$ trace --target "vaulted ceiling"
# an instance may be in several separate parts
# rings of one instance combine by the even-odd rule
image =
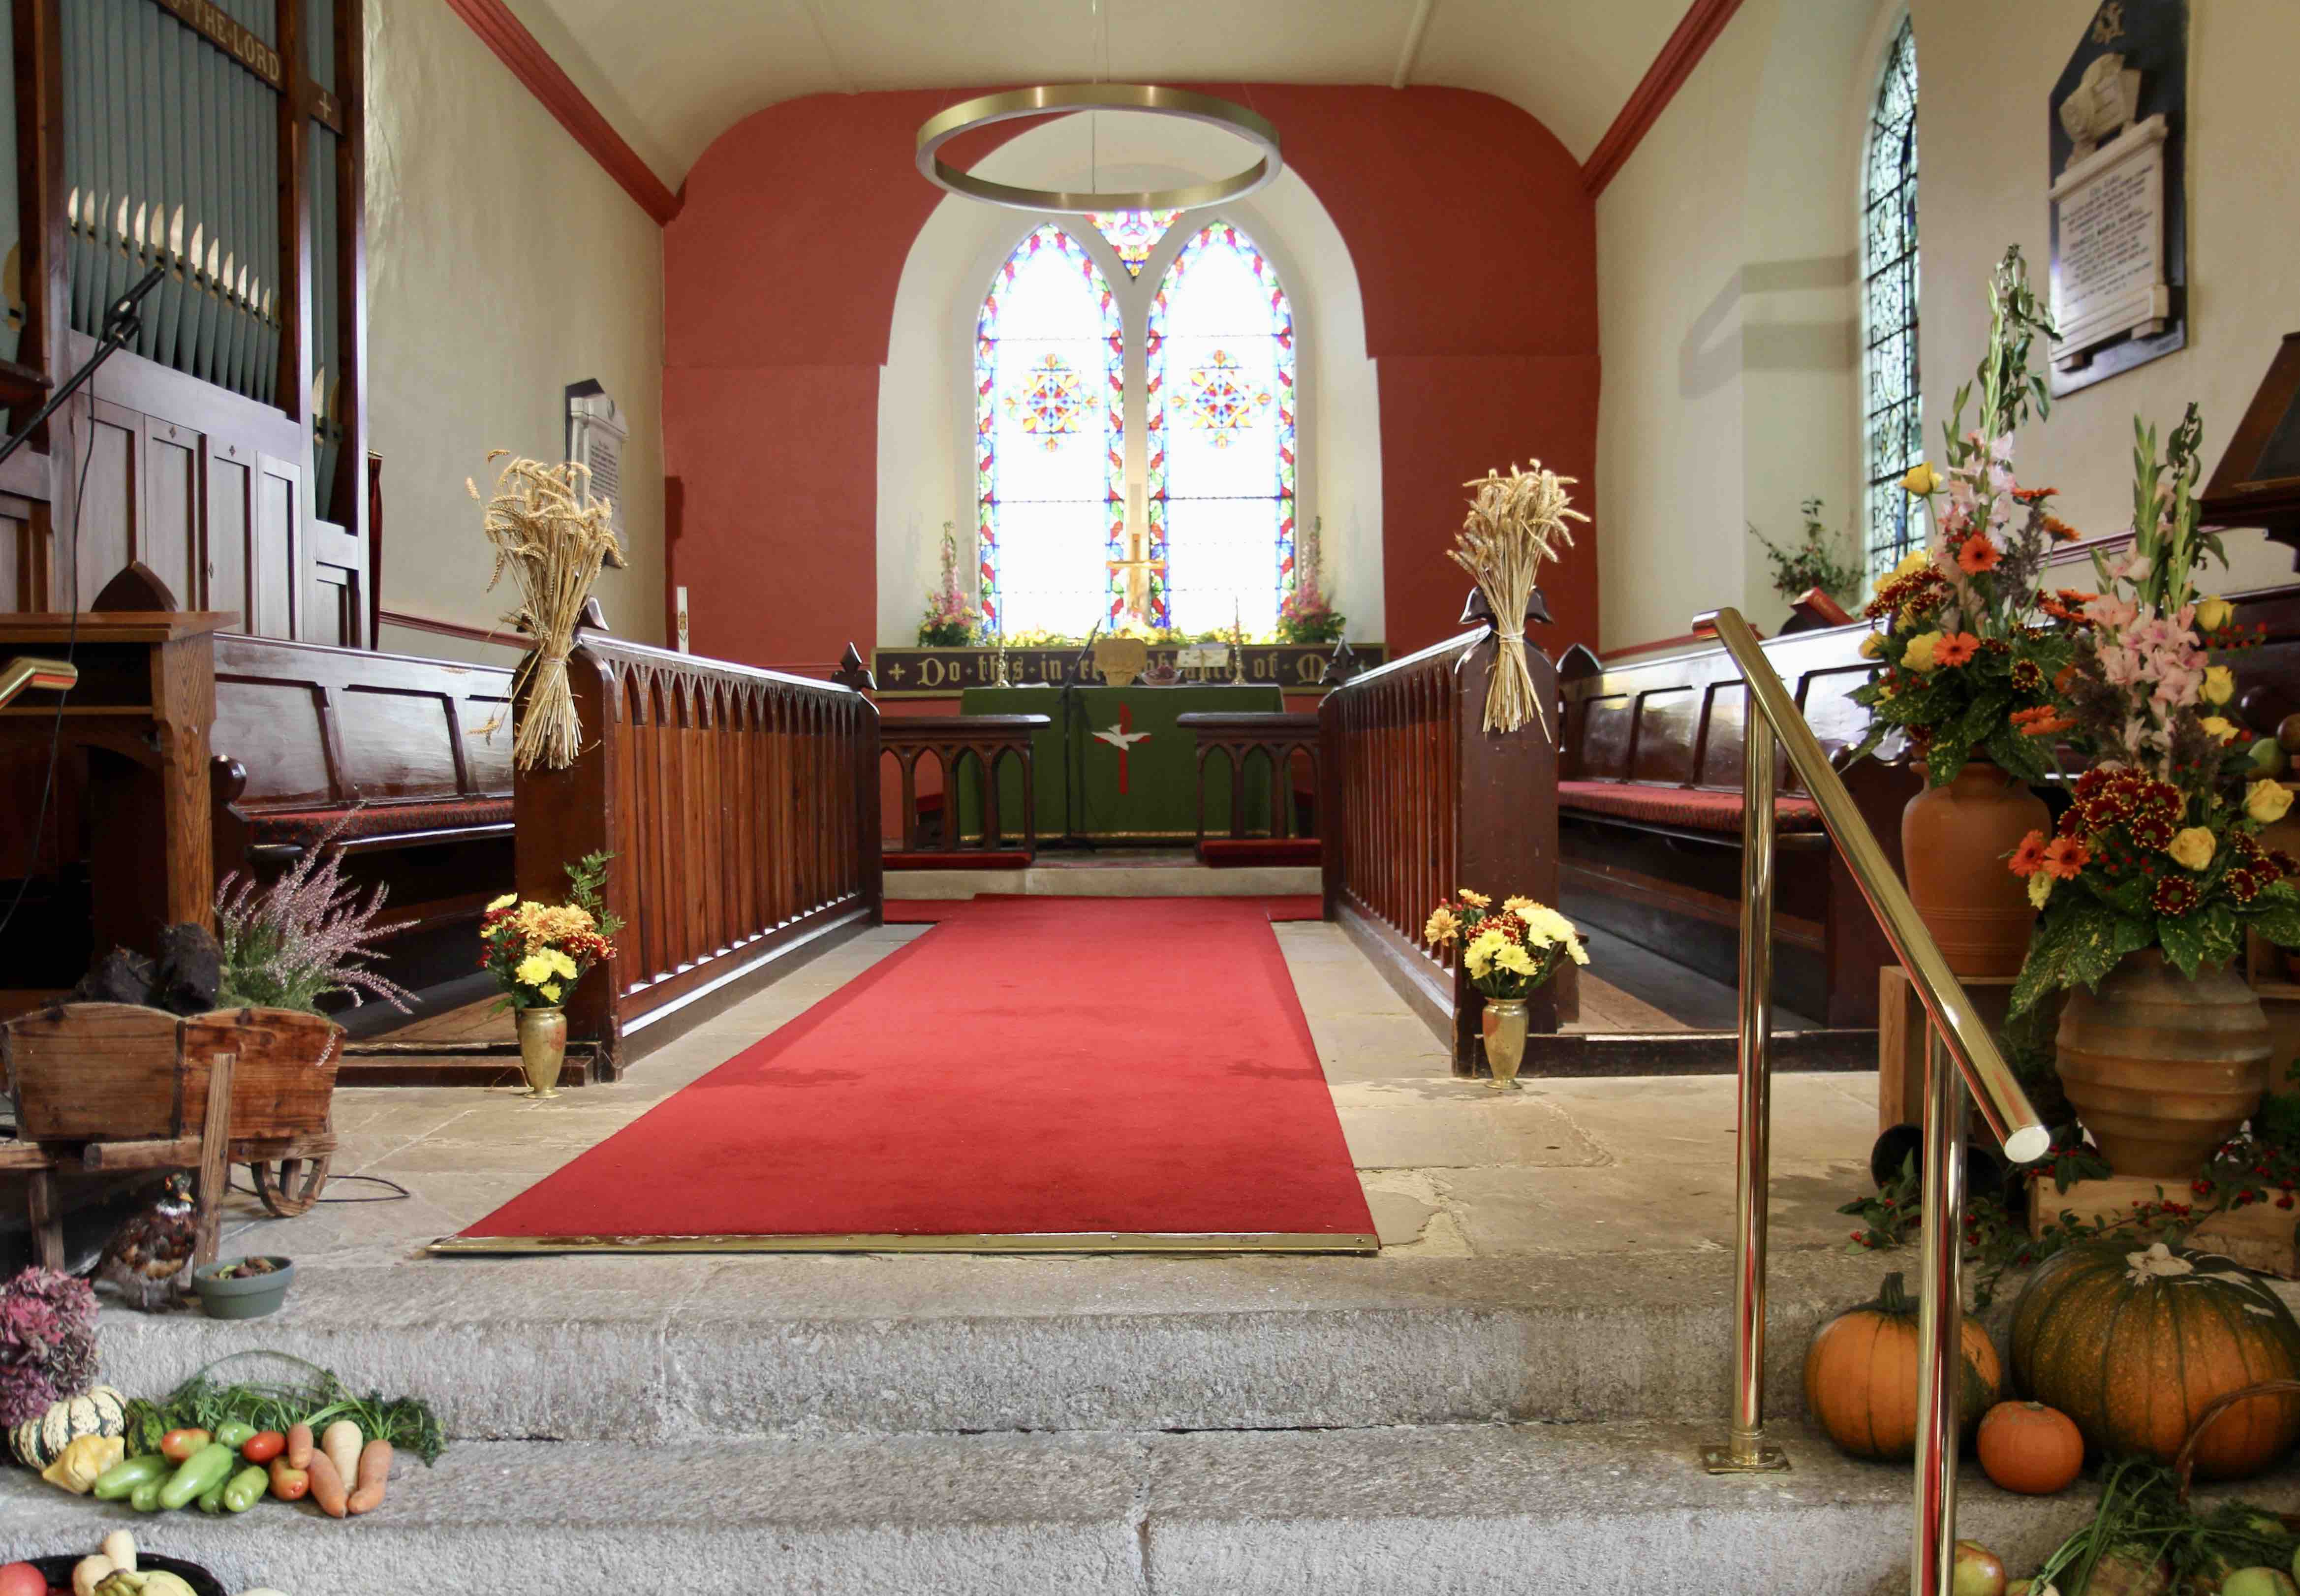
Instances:
[[[674,190],[704,149],[735,122],[770,104],[806,95],[900,88],[969,88],[1095,79],[1211,84],[1253,81],[1437,85],[1486,91],[1516,104],[1547,126],[1578,159],[1587,159],[1686,13],[1688,0],[510,0],[511,9],[657,176]]]

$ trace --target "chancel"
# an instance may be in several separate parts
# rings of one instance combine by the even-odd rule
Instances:
[[[2300,1577],[2300,382],[2288,0],[12,0],[0,26],[0,1596],[721,1589],[929,1596],[1593,1590],[2274,1596]]]

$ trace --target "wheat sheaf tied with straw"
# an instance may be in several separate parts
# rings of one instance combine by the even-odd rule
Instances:
[[[591,495],[589,468],[575,462],[553,466],[528,458],[513,458],[501,471],[493,498],[484,500],[483,529],[496,553],[488,590],[492,591],[508,568],[521,593],[521,606],[503,617],[505,623],[534,639],[536,647],[515,673],[512,698],[519,710],[514,742],[517,768],[566,769],[579,753],[581,729],[567,674],[567,663],[583,607],[603,566],[626,564],[612,526],[612,503]],[[473,499],[482,498],[475,482],[466,478]],[[510,452],[494,449],[488,457],[491,464]]]
[[[1523,626],[1527,607],[1537,587],[1541,563],[1561,558],[1557,544],[1574,545],[1567,520],[1589,521],[1588,516],[1571,508],[1565,486],[1576,480],[1558,477],[1534,460],[1527,471],[1513,465],[1506,477],[1490,469],[1485,477],[1463,484],[1476,492],[1449,557],[1471,574],[1493,614],[1499,655],[1491,676],[1483,723],[1487,732],[1513,733],[1531,720],[1539,721],[1546,737],[1551,731],[1526,657]]]

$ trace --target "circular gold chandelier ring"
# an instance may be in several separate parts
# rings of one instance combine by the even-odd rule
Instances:
[[[921,174],[946,190],[980,201],[1026,211],[1082,213],[1099,211],[1190,209],[1243,197],[1270,184],[1282,170],[1279,135],[1272,123],[1242,105],[1208,95],[1162,86],[1120,84],[1077,84],[1033,87],[980,96],[949,107],[923,123],[916,138],[916,163]],[[1262,151],[1261,159],[1244,171],[1225,180],[1164,190],[1098,193],[1039,189],[995,182],[944,163],[938,150],[959,134],[1007,120],[1112,109],[1171,117],[1208,124],[1246,140]]]

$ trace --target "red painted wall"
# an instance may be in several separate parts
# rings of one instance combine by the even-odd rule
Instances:
[[[668,581],[688,586],[696,650],[753,663],[824,670],[848,640],[875,641],[876,396],[898,281],[912,239],[942,195],[916,176],[911,155],[916,127],[953,96],[937,90],[813,97],[784,103],[746,119],[715,142],[689,173],[681,212],[666,230],[665,464],[686,494]],[[1576,502],[1593,515],[1598,370],[1594,209],[1571,156],[1539,122],[1501,99],[1454,89],[1258,85],[1213,90],[1245,99],[1279,127],[1288,161],[1318,196],[1347,243],[1359,279],[1380,397],[1387,642],[1402,653],[1450,633],[1469,584],[1444,553],[1461,518],[1466,478],[1535,455],[1578,482]],[[1558,626],[1538,639],[1554,651],[1575,641],[1598,645],[1596,552],[1588,534],[1547,585]],[[1004,130],[991,130],[964,158],[979,159]]]

